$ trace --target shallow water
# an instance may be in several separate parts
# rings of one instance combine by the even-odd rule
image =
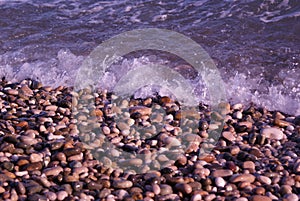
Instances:
[[[220,71],[224,82],[228,99],[232,102],[255,103],[273,110],[280,110],[287,113],[300,115],[300,42],[299,38],[300,28],[300,2],[296,0],[267,0],[263,1],[253,0],[242,1],[222,0],[179,1],[175,2],[148,0],[150,1],[97,1],[91,0],[82,2],[78,1],[63,1],[59,0],[51,1],[29,0],[22,1],[0,0],[0,75],[12,80],[20,80],[28,77],[40,80],[47,85],[72,85],[77,71],[80,67],[82,62],[91,51],[104,41],[118,34],[135,29],[148,28],[162,28],[171,30],[181,33],[199,43],[209,54]],[[119,74],[123,71],[137,67],[146,62],[163,63],[173,68],[184,61],[172,55],[156,51],[142,51],[129,55],[111,67],[109,72],[105,73],[106,87],[110,87],[120,78]],[[206,85],[193,83],[199,99],[205,101]]]

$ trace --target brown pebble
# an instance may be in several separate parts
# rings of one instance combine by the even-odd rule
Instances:
[[[175,189],[179,191],[180,192],[184,193],[185,194],[190,194],[192,191],[192,187],[188,184],[182,183],[177,184],[175,185]]]
[[[235,141],[236,139],[233,134],[233,133],[228,131],[224,131],[222,134],[222,137],[231,142]]]
[[[60,191],[58,192],[57,193],[57,199],[61,201],[65,199],[68,195],[66,191]]]
[[[260,175],[257,177],[258,181],[259,181],[263,184],[271,185],[272,182],[270,178],[262,175]]]
[[[248,169],[255,170],[255,166],[254,162],[250,161],[246,161],[243,163],[243,167],[244,169]]]
[[[142,115],[142,116],[146,115],[150,115],[151,113],[151,108],[150,108],[143,106],[135,106],[130,108],[129,109],[129,113],[131,114],[138,113]]]
[[[225,177],[233,175],[233,172],[231,170],[225,169],[219,169],[212,172],[212,174],[213,177]]]
[[[215,160],[215,156],[211,154],[206,154],[199,156],[199,160],[202,160],[208,163],[210,163],[214,161]]]
[[[278,128],[274,127],[269,127],[271,128],[265,128],[261,130],[261,134],[266,136],[268,138],[276,140],[280,140],[282,139],[284,135],[282,131]]]
[[[0,188],[0,194],[5,192],[5,190],[1,185]]]
[[[253,192],[258,195],[264,195],[265,193],[265,188],[261,187],[257,187],[253,189]]]
[[[53,105],[48,105],[50,106],[46,106],[45,109],[47,111],[56,111],[58,107],[59,106]]]
[[[43,159],[41,155],[36,153],[33,153],[31,154],[29,159],[31,163],[39,162],[43,160]]]
[[[29,171],[41,170],[43,165],[43,163],[41,162],[33,162],[35,163],[31,163],[26,166],[26,170]]]
[[[81,153],[81,148],[77,147],[73,148],[68,148],[63,151],[64,153],[67,157],[79,154]]]
[[[286,121],[276,118],[274,121],[274,124],[278,126],[284,128],[282,127],[286,127],[290,125],[290,123]]]
[[[233,183],[241,182],[245,181],[251,183],[253,183],[255,181],[255,177],[254,175],[245,173],[246,174],[238,174],[231,176],[230,181]]]
[[[22,195],[26,193],[26,190],[24,184],[21,182],[17,182],[16,187],[17,192]]]
[[[113,187],[115,188],[124,189],[129,188],[133,186],[133,183],[131,181],[125,180],[114,180],[112,184]]]
[[[100,184],[92,181],[90,182],[89,182],[87,186],[89,190],[101,190],[103,187],[104,186]]]
[[[272,201],[272,199],[266,196],[259,195],[255,195],[250,197],[250,201]]]
[[[166,195],[174,193],[173,192],[172,187],[169,185],[165,184],[161,184],[160,187],[161,191],[160,194],[162,195]]]
[[[63,171],[63,168],[59,166],[57,167],[55,167],[44,169],[43,173],[47,176],[56,176]]]
[[[237,146],[232,146],[231,148],[230,146],[230,151],[231,155],[235,156],[236,155],[240,152],[240,148]]]

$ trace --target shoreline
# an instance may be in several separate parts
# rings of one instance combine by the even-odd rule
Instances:
[[[144,99],[123,100],[120,107],[115,107],[109,102],[117,97],[105,92],[98,93],[96,97],[86,90],[75,95],[80,96],[82,101],[87,102],[89,110],[77,105],[83,102],[75,102],[77,111],[72,111],[74,94],[70,88],[60,87],[53,89],[33,80],[24,80],[19,83],[8,83],[3,79],[0,85],[0,106],[1,110],[0,127],[0,168],[0,195],[1,199],[22,200],[139,200],[213,200],[264,201],[285,199],[289,201],[299,200],[300,190],[300,147],[298,146],[300,139],[300,116],[293,116],[252,106],[245,108],[240,104],[225,104],[226,115],[223,130],[218,139],[212,139],[208,130],[221,125],[210,125],[212,113],[205,106],[199,107],[199,111],[188,112],[184,114],[180,111],[180,105],[167,97],[155,97]],[[166,149],[182,151],[174,158],[161,151]],[[136,158],[125,158],[126,152],[138,154]],[[115,113],[121,115],[122,119],[117,122],[112,121]],[[201,154],[202,147],[212,149],[209,153]],[[139,132],[134,125],[138,125],[148,129]],[[134,166],[134,171],[125,169]],[[159,112],[165,111],[165,117]],[[142,171],[139,175],[133,172]],[[184,127],[180,127],[182,119]],[[81,136],[81,132],[89,134]],[[115,148],[122,148],[123,152]],[[92,98],[95,102],[89,102]]]

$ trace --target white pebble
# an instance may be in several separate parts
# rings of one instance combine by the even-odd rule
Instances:
[[[221,177],[216,177],[215,180],[216,186],[219,187],[223,188],[226,184],[226,181]]]

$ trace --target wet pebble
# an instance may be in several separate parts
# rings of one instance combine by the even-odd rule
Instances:
[[[217,187],[221,187],[222,188],[226,185],[226,181],[221,177],[216,177],[215,179],[215,183]]]
[[[280,140],[282,139],[284,135],[282,131],[278,128],[274,127],[269,127],[271,128],[266,128],[262,129],[261,134],[266,136],[268,138],[276,140]]]
[[[61,191],[57,192],[56,196],[57,194],[57,200],[60,200],[61,201],[65,199],[68,195],[69,194],[65,191]]]
[[[161,184],[160,187],[161,191],[160,194],[163,195],[168,195],[173,193],[172,187],[166,184]]]
[[[246,174],[238,174],[231,176],[230,181],[233,183],[242,182],[246,181],[245,182],[253,183],[255,181],[255,177],[254,175],[245,173]]]
[[[114,180],[112,184],[113,187],[119,189],[124,189],[129,188],[133,186],[133,183],[131,181],[125,180]]]
[[[259,195],[255,195],[250,197],[250,201],[272,201],[272,199],[266,196]]]
[[[213,177],[225,177],[233,175],[233,172],[231,170],[225,169],[219,169],[212,172],[212,174]]]
[[[192,187],[188,184],[182,183],[177,184],[175,185],[175,189],[179,191],[180,192],[184,193],[185,194],[190,194],[192,191]]]
[[[43,172],[46,176],[56,176],[63,171],[63,168],[59,166],[58,167],[54,167],[45,169]]]

